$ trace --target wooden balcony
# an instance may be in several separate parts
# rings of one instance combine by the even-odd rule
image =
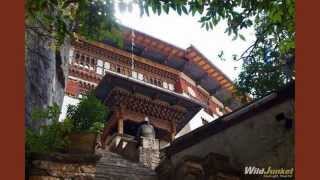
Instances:
[[[159,69],[156,67],[141,63],[141,62],[129,59],[123,58],[113,58],[113,59],[109,57],[105,58],[97,57],[93,54],[87,53],[80,49],[75,49],[75,50],[69,69],[70,75],[77,77],[81,79],[96,83],[98,83],[106,73],[106,71],[110,71],[134,78],[141,81],[172,91],[177,92],[176,87],[178,76],[169,72]],[[133,62],[133,67],[131,66]]]

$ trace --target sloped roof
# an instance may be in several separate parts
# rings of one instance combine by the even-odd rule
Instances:
[[[134,47],[133,51],[135,55],[147,58],[158,63],[164,64],[183,72],[196,82],[196,83],[202,87],[213,96],[217,97],[220,101],[224,101],[227,98],[231,98],[231,104],[227,106],[232,109],[235,109],[241,106],[241,103],[239,99],[234,97],[233,94],[236,90],[234,83],[217,67],[207,58],[194,46],[192,45],[186,49],[181,48],[152,36],[128,27],[121,26],[124,37],[124,47],[121,47],[125,50],[131,52],[131,46],[132,32],[134,32]],[[114,46],[115,44],[107,40],[103,43]]]
[[[186,97],[178,93],[173,92],[142,81],[137,80],[133,78],[110,71],[106,71],[107,75],[105,75],[95,90],[95,94],[100,101],[105,101],[105,100],[115,87],[120,87],[127,90],[131,92],[134,91],[134,93],[139,93],[149,97],[155,96],[157,93],[157,99],[172,104],[178,104],[183,107],[187,110],[181,121],[177,122],[177,132],[179,132],[195,115],[201,108],[206,108],[207,105],[197,100]]]

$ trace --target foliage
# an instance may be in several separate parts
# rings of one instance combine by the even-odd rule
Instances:
[[[35,108],[32,112],[31,116],[34,121],[44,120],[48,120],[52,122],[57,122],[59,119],[60,110],[59,106],[55,103],[53,105],[46,108],[45,109],[41,108]]]
[[[160,1],[156,0],[139,0],[141,14],[149,14],[150,8],[154,14],[160,14],[163,12],[167,13],[171,10],[176,12],[180,15],[185,14],[192,14],[190,15],[200,14],[200,19],[201,27],[207,30],[213,29],[219,22],[224,21],[227,23],[226,33],[235,39],[239,38],[245,41],[245,37],[240,33],[243,29],[254,27],[256,34],[256,41],[246,50],[240,56],[234,55],[234,60],[242,60],[244,65],[240,74],[236,80],[236,84],[242,93],[249,93],[254,97],[260,97],[271,91],[283,86],[295,77],[294,63],[295,63],[294,55],[295,47],[295,0],[259,0],[255,1],[251,0],[246,1],[240,0],[225,1],[219,0],[164,0]],[[220,52],[219,58],[225,60],[223,57],[223,52]]]
[[[95,1],[91,1],[83,2],[79,3],[79,7],[75,19],[76,25],[75,30],[78,34],[85,37],[89,40],[105,40],[106,38],[110,39],[114,36],[116,37],[121,36],[117,30],[119,28],[117,23],[115,22],[114,11],[114,5],[112,1],[105,1],[97,0]]]
[[[67,118],[71,119],[73,121],[73,125],[74,125],[73,131],[87,132],[91,132],[100,133],[104,126],[105,121],[108,114],[107,109],[92,93],[87,94],[89,95],[84,96],[81,100],[78,105],[69,105],[68,107],[67,114]]]
[[[96,122],[94,123],[93,123],[89,130],[89,131],[97,134],[101,134],[104,127],[105,123],[100,122]]]
[[[50,124],[41,126],[41,128],[36,130],[32,129],[26,129],[26,140],[25,142],[27,155],[32,152],[43,153],[47,153],[59,151],[64,149],[64,148],[69,142],[66,135],[71,132],[73,124],[72,124],[71,120],[67,119],[62,122],[58,122],[60,112],[59,107],[57,104],[52,105],[45,109],[37,109],[32,112],[32,120],[48,120]]]
[[[284,86],[284,84],[288,81],[286,77],[283,72],[281,67],[277,67],[280,65],[275,64],[275,65],[267,63],[254,61],[254,62],[249,63],[245,63],[242,68],[243,68],[242,72],[240,73],[236,83],[238,87],[239,93],[246,92],[253,96],[254,98],[261,97],[265,95],[270,91],[279,89]]]
[[[90,94],[82,99],[78,106],[68,106],[67,118],[63,121],[59,123],[60,107],[56,104],[44,109],[35,109],[32,113],[32,119],[35,121],[47,121],[48,123],[35,130],[33,129],[26,129],[26,147],[27,157],[31,152],[44,153],[48,153],[60,151],[65,149],[69,142],[68,136],[71,132],[78,131],[87,131],[96,133],[100,133],[104,126],[104,122],[107,115],[107,112],[105,107],[99,100],[95,98],[93,94]]]
[[[60,46],[68,38],[78,38],[78,36],[83,36],[89,40],[103,40],[107,38],[111,39],[119,43],[121,38],[118,30],[118,26],[115,21],[114,12],[114,4],[112,0],[36,0],[26,0],[25,8],[26,8],[25,22],[27,30],[32,30],[42,37],[53,39],[56,46]]]

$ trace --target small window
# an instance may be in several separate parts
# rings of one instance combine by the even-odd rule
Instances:
[[[168,83],[167,82],[163,82],[163,87],[167,89],[168,89]]]
[[[74,54],[74,50],[72,47],[69,52],[69,64],[71,64],[73,59]]]
[[[188,87],[188,92],[191,96],[196,97],[196,93],[194,91],[191,87]]]
[[[102,67],[103,67],[103,61],[99,59],[97,61],[97,66]]]
[[[104,64],[104,68],[108,70],[110,70],[110,63],[109,62],[105,62]]]
[[[187,93],[183,92],[182,95],[186,97],[190,98],[190,97]]]
[[[170,83],[168,85],[169,90],[174,91],[174,85]]]
[[[220,116],[224,115],[222,114],[224,113],[220,111],[222,110],[218,107],[216,109],[216,113]]]
[[[117,73],[121,73],[121,71],[120,67],[117,67],[116,70]]]
[[[142,81],[144,78],[143,74],[139,73],[138,74],[138,79]]]
[[[137,79],[137,72],[133,71],[132,72],[132,77],[136,79]]]
[[[90,62],[90,58],[88,57],[86,57],[86,61],[85,61],[88,65]]]
[[[97,67],[96,72],[98,74],[102,75],[103,73],[103,68],[101,67]]]

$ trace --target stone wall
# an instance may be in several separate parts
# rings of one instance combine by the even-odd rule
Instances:
[[[65,154],[50,154],[46,155],[42,154],[41,155],[37,154],[32,156],[29,175],[29,180],[88,180],[95,180],[96,166],[97,161],[101,158],[101,156],[95,155],[87,155]]]
[[[160,161],[160,154],[159,147],[160,147],[158,139],[151,138],[141,137],[141,145],[139,148],[139,162],[152,169],[154,169],[159,165]]]
[[[30,180],[59,180],[63,179],[82,180],[93,180],[95,179],[95,175],[96,169],[95,164],[72,163],[63,163],[48,161],[38,160],[36,160],[32,162],[33,170],[32,174],[29,179]]]
[[[241,176],[241,173],[234,169],[231,165],[228,157],[223,156],[218,154],[210,153],[206,157],[202,158],[196,156],[187,156],[182,159],[178,164],[173,164],[172,161],[168,160],[163,161],[160,165],[156,170],[159,177],[159,179],[172,180],[240,180]]]
[[[138,142],[132,137],[125,136],[121,135],[113,135],[115,136],[111,137],[106,148],[108,151],[119,154],[120,155],[124,158],[133,162],[139,163],[153,170],[159,165],[160,161],[160,141],[157,139],[144,137],[140,137],[140,142]]]
[[[185,156],[196,155],[200,157],[204,157],[211,152],[227,156],[230,160],[233,166],[241,170],[246,166],[254,166],[266,167],[271,166],[275,168],[277,167],[290,168],[294,167],[294,127],[290,128],[286,128],[286,121],[277,121],[276,116],[281,113],[292,114],[294,110],[293,101],[288,99],[287,101],[275,106],[244,121],[236,125],[230,127],[220,132],[200,141],[196,144],[177,153],[170,158],[176,163]]]

